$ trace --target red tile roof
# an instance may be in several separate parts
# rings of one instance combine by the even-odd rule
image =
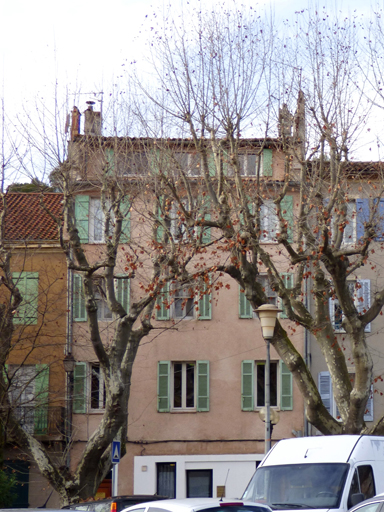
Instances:
[[[8,241],[41,241],[45,240],[58,241],[59,238],[57,225],[53,218],[48,214],[40,204],[41,198],[41,193],[7,193],[6,197],[7,205],[7,210],[5,222],[5,239]],[[43,193],[43,202],[46,207],[54,216],[61,217],[63,195],[60,193]],[[0,210],[2,210],[2,205],[0,201]]]

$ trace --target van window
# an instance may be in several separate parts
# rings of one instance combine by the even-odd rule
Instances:
[[[372,497],[376,495],[373,471],[371,465],[361,465],[356,468],[354,472],[351,484],[348,500],[349,505],[352,503],[351,500],[352,495],[355,494],[362,493],[364,496],[364,500]]]
[[[266,503],[274,510],[289,510],[293,508],[309,508],[313,509],[338,508],[339,506],[349,468],[349,464],[337,463],[318,463],[314,464],[297,464],[259,467],[253,477],[243,496],[244,500]]]

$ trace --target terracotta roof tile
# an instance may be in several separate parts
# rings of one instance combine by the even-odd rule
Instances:
[[[5,239],[8,240],[18,241],[22,240],[29,241],[41,241],[46,240],[57,241],[59,238],[57,225],[55,221],[42,207],[40,203],[41,196],[40,193],[9,193],[6,195],[7,203],[7,212],[5,222]],[[63,195],[60,193],[43,193],[43,199],[44,203],[49,211],[57,217],[61,216]]]

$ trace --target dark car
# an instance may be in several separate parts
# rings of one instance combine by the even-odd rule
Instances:
[[[62,507],[65,509],[94,512],[119,512],[126,508],[140,503],[166,499],[167,497],[155,495],[129,495],[127,496],[119,496],[98,500],[84,502]]]

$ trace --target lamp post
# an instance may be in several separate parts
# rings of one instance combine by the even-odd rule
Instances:
[[[67,377],[67,393],[66,412],[65,431],[67,447],[67,464],[69,467],[69,455],[70,451],[68,447],[71,439],[72,427],[72,416],[73,394],[74,376],[75,360],[72,353],[67,353],[63,360],[63,364]]]
[[[266,342],[266,349],[265,380],[265,454],[271,449],[271,425],[270,402],[270,339],[273,338],[277,315],[281,310],[276,306],[272,304],[264,304],[254,311],[258,314],[260,320],[263,338]]]

